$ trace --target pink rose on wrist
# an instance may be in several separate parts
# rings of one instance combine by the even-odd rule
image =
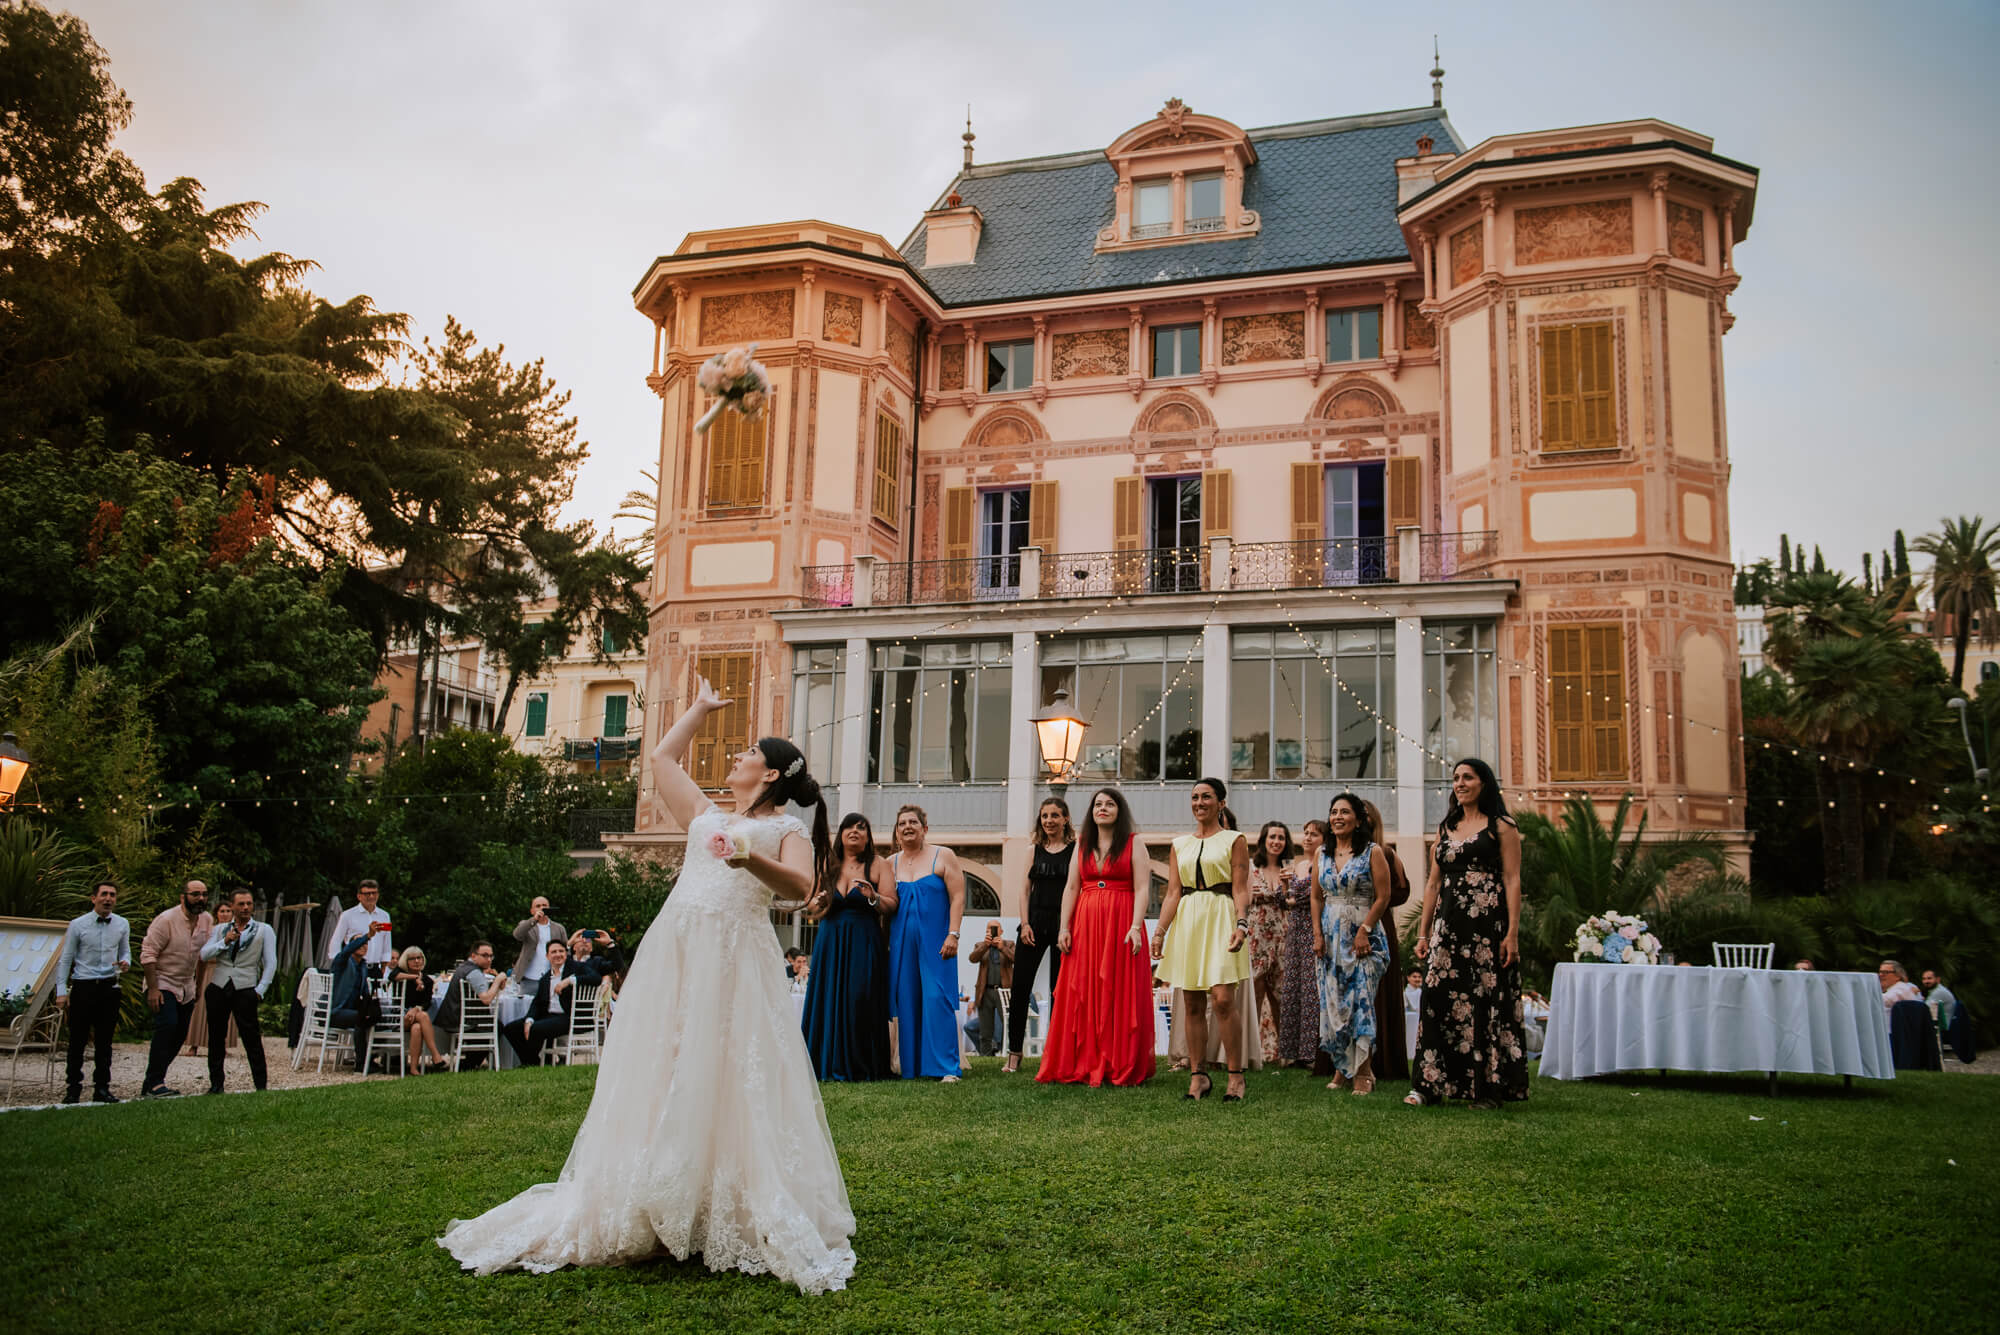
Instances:
[[[725,833],[718,831],[708,837],[705,847],[710,854],[720,860],[729,860],[736,852],[734,841]]]

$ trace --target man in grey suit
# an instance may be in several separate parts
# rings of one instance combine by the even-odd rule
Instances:
[[[550,942],[568,943],[568,934],[563,925],[551,919],[549,902],[546,897],[538,896],[531,902],[531,914],[518,925],[513,934],[521,949],[511,974],[522,989],[532,992],[542,976],[548,972],[547,948]]]
[[[231,896],[230,920],[215,928],[210,940],[200,948],[200,959],[214,963],[204,997],[209,1027],[209,1094],[224,1092],[224,1051],[230,1019],[235,1019],[256,1091],[267,1087],[267,1070],[257,1008],[275,975],[277,963],[275,930],[253,919],[254,895],[249,889],[237,888]]]

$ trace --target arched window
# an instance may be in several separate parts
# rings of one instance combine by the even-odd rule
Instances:
[[[964,874],[966,886],[966,897],[965,912],[969,914],[998,914],[1002,911],[999,895],[990,884],[975,874],[968,872]]]

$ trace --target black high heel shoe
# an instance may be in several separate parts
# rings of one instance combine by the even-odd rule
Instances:
[[[1244,1100],[1244,1095],[1225,1093],[1222,1102],[1240,1102]],[[1227,1074],[1234,1076],[1245,1075],[1244,1070],[1236,1069],[1227,1069]]]
[[[1212,1092],[1213,1085],[1212,1078],[1204,1071],[1194,1072],[1194,1077],[1203,1081],[1202,1093],[1198,1094],[1191,1091],[1183,1094],[1183,1101],[1201,1101]]]

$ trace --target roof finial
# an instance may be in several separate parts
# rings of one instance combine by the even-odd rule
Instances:
[[[963,167],[967,170],[972,169],[974,158],[974,150],[973,145],[976,137],[972,130],[970,112],[970,107],[968,103],[966,117],[966,128],[962,138],[964,144],[963,157]]]
[[[1441,65],[1441,61],[1438,51],[1437,38],[1434,33],[1434,67],[1430,72],[1433,90],[1433,107],[1442,107],[1442,83],[1445,72]]]

